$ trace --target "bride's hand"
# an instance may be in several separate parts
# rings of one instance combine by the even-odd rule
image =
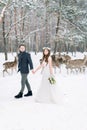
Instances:
[[[35,72],[36,71],[32,70],[32,73],[35,74]]]
[[[50,74],[50,77],[55,77],[54,74]]]

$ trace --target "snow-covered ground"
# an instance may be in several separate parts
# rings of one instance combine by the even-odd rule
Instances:
[[[3,77],[2,73],[2,69],[3,69],[2,65],[4,61],[4,55],[0,54],[0,104],[0,130],[87,130],[87,71],[83,74],[71,74],[67,75],[66,70],[63,65],[62,67],[62,71],[60,74],[58,68],[57,71],[55,75],[58,83],[59,93],[61,89],[62,95],[63,96],[61,96],[58,104],[53,104],[37,103],[35,102],[33,97],[24,97],[20,99],[15,99],[14,96],[19,92],[20,88],[20,73],[16,73],[14,70],[14,73],[9,75],[5,73],[5,77]],[[40,83],[41,78],[41,74],[39,70],[34,76],[30,71],[29,78],[29,80],[32,88],[33,94],[34,96],[36,92]],[[41,52],[36,55],[33,54],[35,53],[31,53],[32,59],[35,67],[39,64],[39,60],[41,57]],[[83,59],[83,54],[79,53],[78,53],[76,57],[72,57],[74,58],[78,58],[82,57]],[[9,60],[13,60],[14,53],[13,55],[9,54],[9,56],[8,54]],[[27,90],[25,90],[26,94]]]

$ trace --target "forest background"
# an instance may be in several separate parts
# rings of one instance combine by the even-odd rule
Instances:
[[[27,46],[27,51],[34,51],[36,55],[36,53],[42,50],[42,47],[46,46],[51,47],[51,48],[54,53],[59,52],[67,52],[65,53],[71,52],[75,52],[80,51],[78,52],[83,52],[87,51],[87,1],[85,0],[4,0],[0,0],[0,13],[4,7],[7,6],[5,10],[3,20],[2,18],[2,23],[0,23],[0,52],[4,52],[5,54],[5,60],[9,59],[8,58],[8,52],[17,52],[18,49],[17,49],[20,44],[23,43]]]

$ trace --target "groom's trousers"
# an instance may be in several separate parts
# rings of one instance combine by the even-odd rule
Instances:
[[[29,92],[30,90],[31,92],[31,87],[29,83],[27,78],[28,76],[28,74],[25,74],[21,73],[21,90],[22,94],[25,88],[25,84]]]

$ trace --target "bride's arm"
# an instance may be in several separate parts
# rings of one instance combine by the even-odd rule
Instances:
[[[49,56],[48,61],[49,65],[50,75],[53,75],[53,69],[52,62],[52,58],[50,57]]]
[[[42,68],[43,64],[43,63],[37,67],[33,72],[35,73],[40,69]]]

